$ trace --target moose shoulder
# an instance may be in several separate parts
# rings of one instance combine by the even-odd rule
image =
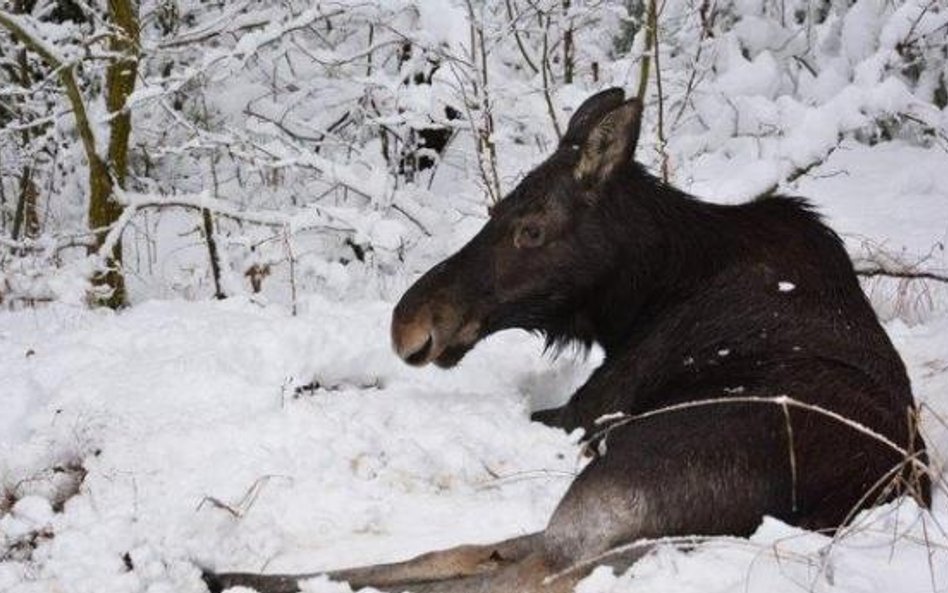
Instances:
[[[553,347],[573,341],[602,344],[606,361],[562,408],[535,413],[535,419],[569,429],[584,427],[588,437],[607,440],[561,500],[545,531],[489,546],[469,546],[429,554],[410,561],[329,574],[357,585],[446,592],[568,591],[600,559],[626,564],[642,553],[631,550],[613,554],[609,550],[643,538],[681,535],[750,534],[767,514],[807,528],[834,530],[863,507],[909,491],[926,505],[930,496],[922,440],[913,428],[913,401],[904,366],[863,294],[838,236],[800,198],[772,197],[736,206],[706,204],[655,179],[633,160],[643,108],[616,88],[592,96],[575,112],[559,148],[495,208],[488,223],[466,246],[423,276],[398,302],[392,320],[392,341],[397,354],[409,364],[452,367],[484,336],[510,327],[542,332]],[[294,590],[299,575],[238,575],[215,575],[213,584],[249,584],[263,591]],[[604,429],[596,420],[619,413],[626,419]]]

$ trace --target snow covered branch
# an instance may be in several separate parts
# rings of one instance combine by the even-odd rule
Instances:
[[[358,222],[349,220],[340,212],[331,212],[317,206],[310,206],[306,211],[293,215],[278,211],[269,212],[240,210],[229,202],[213,197],[207,192],[195,195],[179,195],[168,197],[135,194],[118,191],[124,207],[122,214],[108,232],[106,239],[99,248],[99,256],[104,257],[118,244],[125,229],[139,212],[146,209],[182,208],[200,211],[208,211],[217,216],[268,227],[285,229],[289,232],[314,229],[346,233],[354,233],[358,227]]]
[[[95,136],[89,119],[84,101],[73,71],[74,65],[70,63],[60,55],[56,48],[47,43],[34,27],[29,19],[0,9],[0,25],[8,30],[13,36],[30,49],[34,51],[56,71],[65,90],[73,111],[78,131],[87,155],[91,159],[98,158]]]

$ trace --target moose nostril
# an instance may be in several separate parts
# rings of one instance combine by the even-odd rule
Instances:
[[[433,339],[431,334],[428,334],[426,339],[423,344],[405,357],[404,360],[409,364],[417,366],[426,363],[433,346]]]

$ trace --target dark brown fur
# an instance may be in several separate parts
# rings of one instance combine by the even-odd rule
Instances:
[[[765,514],[813,529],[834,530],[859,509],[909,490],[926,505],[930,497],[921,438],[913,431],[913,401],[904,366],[862,292],[840,240],[800,198],[773,197],[735,206],[709,205],[655,179],[632,161],[642,106],[615,88],[590,98],[574,116],[559,148],[496,207],[488,224],[462,250],[426,274],[404,295],[393,314],[393,344],[407,363],[453,366],[485,335],[510,327],[542,332],[553,347],[576,341],[603,345],[606,361],[561,409],[539,412],[534,418],[567,429],[584,427],[601,452],[574,482],[542,533],[490,546],[464,547],[397,564],[344,571],[333,576],[366,585],[450,592],[569,591],[602,554],[609,561],[632,562],[642,553],[632,549],[608,558],[610,549],[644,538],[683,535],[750,535]],[[250,584],[264,591],[295,590],[297,576],[221,575],[215,584]],[[892,441],[902,452],[819,410],[839,414]],[[628,420],[603,430],[596,418],[619,412]]]

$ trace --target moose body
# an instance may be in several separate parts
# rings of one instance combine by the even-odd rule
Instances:
[[[557,151],[496,206],[487,224],[465,247],[422,277],[401,299],[392,316],[394,350],[409,364],[453,367],[483,336],[511,327],[544,333],[552,348],[576,341],[603,346],[606,360],[562,408],[537,412],[534,419],[567,429],[583,428],[596,454],[568,490],[544,531],[488,546],[464,546],[400,563],[329,573],[333,578],[395,590],[496,593],[570,590],[596,563],[629,564],[646,549],[625,545],[648,537],[752,533],[766,514],[809,529],[835,530],[861,508],[909,491],[925,504],[929,501],[923,442],[913,428],[913,401],[904,366],[862,292],[841,241],[800,198],[771,197],[736,206],[709,205],[655,179],[633,161],[642,105],[612,88],[590,98],[576,111]],[[266,592],[293,591],[302,575],[209,575],[211,588],[244,584]]]

